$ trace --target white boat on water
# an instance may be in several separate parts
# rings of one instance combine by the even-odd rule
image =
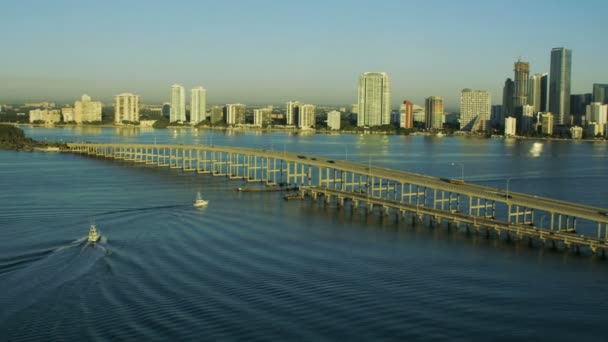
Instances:
[[[201,195],[200,190],[197,194],[196,200],[194,201],[193,206],[197,208],[204,207],[208,205],[208,200],[203,200]]]
[[[95,224],[91,224],[88,237],[88,242],[95,242],[99,241],[100,237],[101,237],[100,233],[97,232]]]

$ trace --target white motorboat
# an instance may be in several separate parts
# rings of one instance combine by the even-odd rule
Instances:
[[[197,194],[196,200],[194,201],[193,206],[197,208],[204,207],[208,205],[208,200],[203,200],[201,195],[200,190]]]
[[[91,224],[88,237],[88,242],[95,242],[99,241],[100,237],[101,237],[100,233],[97,232],[95,224]]]

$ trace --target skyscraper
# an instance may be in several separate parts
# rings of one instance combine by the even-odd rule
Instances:
[[[120,124],[124,121],[133,122],[139,122],[139,96],[129,93],[124,93],[114,96],[114,103],[115,110],[114,123],[116,124]]]
[[[559,48],[553,48],[551,52],[550,74],[549,85],[549,110],[553,115],[555,125],[566,125],[570,123],[570,113],[571,71],[572,51],[561,47]]]
[[[298,101],[289,101],[288,103],[287,101],[286,112],[286,125],[297,125],[299,121],[299,117],[300,107],[302,103]]]
[[[96,122],[102,120],[102,103],[97,101],[91,101],[91,97],[85,94],[81,96],[81,101],[75,101],[74,110],[74,121],[78,123],[87,122]]]
[[[197,124],[202,121],[206,119],[206,90],[202,87],[200,87],[191,89],[190,123]]]
[[[572,117],[572,123],[576,125],[582,125],[585,120],[586,110],[587,106],[593,102],[592,96],[591,92],[586,94],[572,94],[570,97],[570,113]]]
[[[413,127],[414,118],[413,117],[413,103],[409,101],[405,100],[401,106],[400,110],[400,114],[399,127],[408,129]]]
[[[461,105],[460,103],[461,113],[460,120],[461,130],[473,131],[484,130],[487,128],[487,124],[490,119],[491,109],[491,97],[489,92],[480,90],[463,89],[461,93]]]
[[[528,104],[528,98],[527,100],[528,92],[529,68],[529,63],[518,60],[518,61],[514,63],[514,85],[513,102],[514,108],[521,107]]]
[[[271,116],[272,112],[272,106],[267,106],[269,107],[254,109],[253,112],[254,125],[260,127],[265,127],[271,124],[272,120]]]
[[[182,122],[186,121],[185,98],[185,91],[183,86],[176,84],[175,83],[172,87],[171,105],[170,116],[170,122],[182,121]]]
[[[359,78],[358,97],[358,107],[357,126],[367,126],[371,127],[376,126],[385,125],[390,123],[391,105],[390,82],[386,72],[366,72]]]
[[[549,78],[548,74],[544,73],[543,72],[541,79],[541,90],[540,105],[540,109],[543,113],[548,111],[548,78]]]
[[[513,106],[514,86],[514,82],[509,78],[507,78],[504,85],[503,90],[503,115],[506,119],[506,117],[513,117],[514,113]]]
[[[528,104],[533,107],[534,113],[537,113],[541,111],[541,94],[542,90],[541,87],[542,79],[543,75],[538,73],[530,77],[528,88]]]
[[[443,101],[442,97],[436,96],[432,96],[425,99],[425,127],[428,129],[439,129],[443,128],[443,122],[444,108]]]
[[[246,107],[244,104],[226,104],[226,123],[230,125],[243,124],[245,123]]]
[[[593,83],[593,101],[596,102],[600,102],[605,104],[608,103],[608,84],[599,84],[595,83],[594,85]]]

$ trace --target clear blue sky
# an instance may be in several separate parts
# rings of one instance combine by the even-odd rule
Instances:
[[[592,83],[608,83],[606,31],[608,27],[608,1],[535,0],[519,1],[411,1],[305,0],[198,1],[20,0],[3,2],[0,23],[1,52],[0,67],[0,103],[46,100],[73,101],[84,93],[108,103],[115,94],[128,91],[140,94],[144,103],[160,103],[169,99],[171,85],[178,82],[188,88],[201,85],[208,89],[208,103],[242,102],[248,104],[282,103],[292,99],[319,104],[356,103],[358,77],[365,71],[386,71],[391,79],[393,104],[408,98],[418,105],[429,95],[444,96],[448,109],[457,109],[461,88],[491,90],[493,104],[501,104],[504,79],[513,75],[513,63],[519,56],[530,63],[532,72],[549,72],[550,48],[563,46],[573,50],[572,93],[591,92]]]

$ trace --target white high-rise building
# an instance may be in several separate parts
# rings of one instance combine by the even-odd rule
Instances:
[[[535,114],[541,111],[541,106],[542,82],[543,74],[537,73],[530,77],[528,85],[528,104],[533,107],[534,114]]]
[[[461,113],[460,120],[461,130],[472,131],[476,131],[485,129],[488,122],[489,122],[491,115],[491,96],[489,92],[480,90],[463,89],[461,93]]]
[[[291,125],[289,126],[297,125],[299,121],[299,118],[300,108],[302,105],[302,103],[298,101],[289,101],[288,103],[287,101],[286,114],[286,125]]]
[[[191,95],[190,118],[190,123],[195,125],[202,121],[206,119],[206,90],[202,87],[199,87],[191,89]]]
[[[91,101],[91,97],[85,94],[81,96],[81,101],[75,101],[74,110],[74,120],[76,123],[89,122],[96,122],[102,120],[102,103],[97,101]]]
[[[115,114],[114,121],[115,124],[120,124],[124,121],[135,122],[139,122],[139,96],[129,93],[124,93],[115,96],[114,99]]]
[[[366,72],[359,78],[358,97],[358,105],[357,126],[367,126],[371,127],[376,126],[385,125],[390,123],[391,109],[391,91],[389,78],[385,72]]]
[[[253,110],[254,118],[254,125],[260,127],[264,127],[270,124],[272,119],[271,116],[272,112],[272,108],[270,105],[269,107],[256,109]]]
[[[184,122],[186,121],[185,96],[185,91],[183,86],[176,84],[175,83],[172,87],[171,105],[170,114],[170,122],[175,122],[179,121]]]
[[[516,118],[512,117],[507,117],[505,120],[505,136],[515,136],[516,134]]]
[[[333,110],[335,111],[330,111],[327,115],[327,127],[333,130],[340,130],[341,124],[341,113],[338,111]]]
[[[245,123],[246,107],[244,104],[226,104],[226,123],[230,125],[243,124]]]
[[[303,104],[300,108],[298,127],[302,129],[307,129],[314,128],[316,121],[316,106],[309,104]]]

